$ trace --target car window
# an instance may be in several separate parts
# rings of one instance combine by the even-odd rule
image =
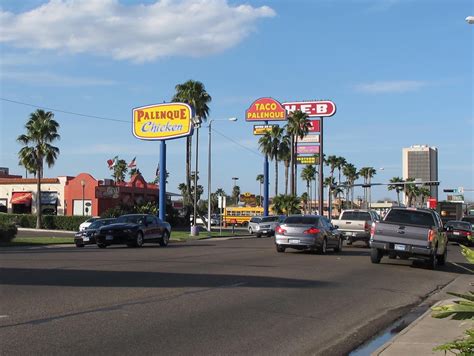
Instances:
[[[153,216],[146,216],[146,223],[149,225],[155,224],[155,220]]]
[[[284,221],[285,224],[296,224],[313,225],[317,225],[318,223],[319,218],[318,217],[306,216],[288,216]]]
[[[269,222],[278,221],[279,219],[279,217],[277,216],[268,216],[270,217],[266,217],[262,218],[260,222]]]
[[[449,221],[446,223],[446,227],[451,227],[455,229],[463,229],[467,230],[471,229],[471,225],[469,222],[457,221]]]
[[[371,215],[367,212],[351,211],[347,211],[342,213],[341,220],[354,220],[361,221],[372,220],[371,217]]]
[[[144,219],[142,215],[122,215],[124,216],[120,216],[117,220],[117,222],[123,223],[127,223],[142,224]]]
[[[261,220],[261,218],[258,218],[255,217],[251,218],[250,222],[257,223],[259,223]]]
[[[429,227],[436,226],[433,215],[428,212],[408,209],[393,209],[386,216],[384,221],[394,223],[416,225]]]

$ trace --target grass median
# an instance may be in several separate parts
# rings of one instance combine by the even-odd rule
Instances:
[[[10,242],[0,242],[0,247],[21,246],[34,246],[57,245],[61,245],[74,244],[74,237],[17,237]],[[201,231],[198,236],[191,236],[189,231],[173,231],[171,235],[171,241],[184,242],[189,241],[193,241],[209,237],[208,231]],[[221,235],[218,231],[213,231],[210,237],[226,237],[233,236],[231,232],[223,231]],[[233,235],[240,236],[245,235],[241,232],[237,232]]]

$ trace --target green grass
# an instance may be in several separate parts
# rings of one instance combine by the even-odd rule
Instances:
[[[70,244],[74,244],[74,237],[17,237],[12,241],[8,243],[4,242],[0,243],[0,247],[19,246],[38,246],[47,245]],[[171,241],[182,241],[180,242],[198,240],[202,238],[208,237],[207,231],[201,231],[198,236],[191,236],[189,231],[174,231],[171,235]],[[211,236],[215,237],[224,236],[233,236],[230,232],[224,230],[220,236],[219,231],[213,231]],[[242,233],[236,233],[236,235],[242,235]]]

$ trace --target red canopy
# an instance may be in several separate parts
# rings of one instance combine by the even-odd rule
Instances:
[[[11,204],[25,204],[27,205],[31,204],[32,197],[32,193],[30,192],[13,192],[11,200]]]

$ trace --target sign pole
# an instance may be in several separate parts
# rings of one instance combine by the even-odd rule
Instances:
[[[323,213],[324,203],[324,194],[323,179],[324,181],[323,168],[324,155],[323,144],[324,139],[323,130],[323,117],[320,117],[320,147],[319,158],[320,162],[319,163],[319,213],[322,217]]]
[[[264,161],[264,202],[263,206],[264,210],[263,215],[268,217],[269,213],[269,165],[268,156],[269,155],[265,154]],[[268,123],[266,120],[265,122],[266,126]]]
[[[160,160],[159,165],[160,169],[159,186],[159,217],[162,221],[166,221],[166,140],[162,140],[160,143]]]

